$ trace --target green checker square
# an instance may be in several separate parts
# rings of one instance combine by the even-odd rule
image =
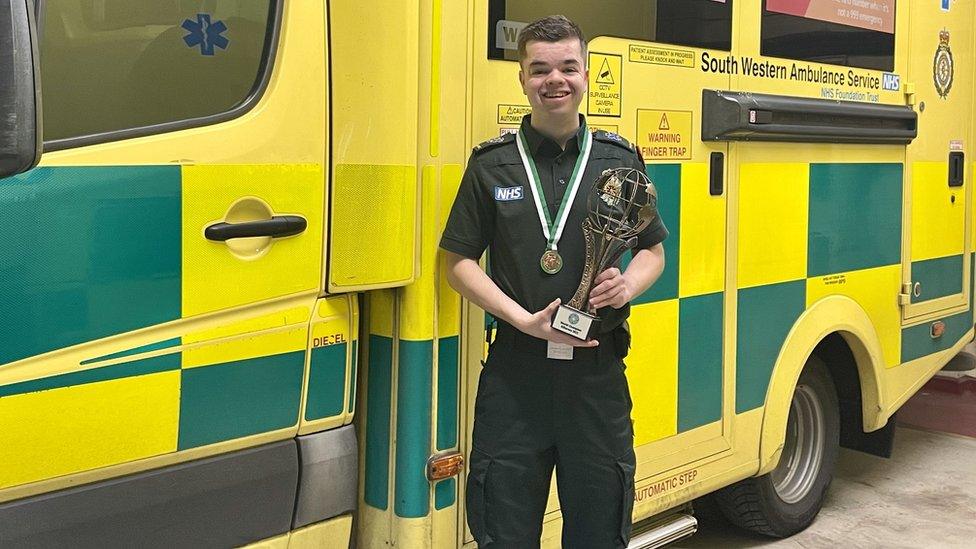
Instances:
[[[397,440],[395,460],[395,492],[394,511],[397,516],[405,518],[422,518],[429,514],[431,482],[426,478],[426,462],[430,456],[432,403],[433,345],[432,340],[420,341],[399,340],[397,399]]]
[[[338,416],[343,411],[346,368],[346,343],[341,343],[313,349],[310,362],[310,375],[305,416],[308,421]]]
[[[368,349],[365,428],[364,501],[372,507],[383,510],[388,508],[389,465],[392,395],[392,369],[393,343],[391,338],[372,334],[368,338]]]
[[[358,364],[359,360],[358,351],[358,341],[354,340],[351,344],[352,345],[351,354],[351,376],[349,390],[348,405],[347,412],[352,414],[355,410],[356,404],[356,398],[358,370]]]
[[[785,339],[796,320],[805,309],[806,280],[793,281],[738,290],[736,397],[736,414],[763,406],[774,365]]]
[[[931,330],[932,322],[925,322],[919,325],[906,328],[902,330],[901,358],[903,362],[909,362],[949,348],[958,342],[969,329],[973,328],[972,311],[966,311],[958,314],[940,319],[945,323],[945,331],[941,337],[935,339],[931,337]]]
[[[4,224],[5,238],[0,241],[0,252],[5,262],[0,280],[0,296],[5,308],[0,320],[0,364],[181,318],[181,211],[181,175],[180,166],[135,166],[131,167],[62,167],[38,168],[4,181],[0,188],[0,216]]]
[[[723,366],[723,308],[724,292],[680,299],[679,307],[678,433],[684,432],[721,419]]]
[[[454,505],[456,500],[457,482],[455,478],[450,478],[438,482],[435,486],[435,510],[441,510]]]
[[[913,262],[911,266],[911,280],[920,284],[921,294],[918,298],[912,294],[912,303],[917,303],[948,296],[963,293],[963,272],[964,258],[962,254],[945,257]]]
[[[178,449],[181,450],[294,426],[298,421],[304,368],[305,351],[287,353],[182,370]]]
[[[458,386],[459,364],[459,339],[457,335],[438,339],[437,394],[438,392],[436,445],[438,450],[445,450],[457,446],[458,416]]]
[[[661,217],[670,234],[664,243],[666,267],[658,281],[649,289],[632,301],[632,305],[669,300],[678,297],[680,229],[680,210],[681,164],[649,164],[646,168],[647,173],[657,189],[659,199],[658,206]],[[622,264],[624,270],[629,263],[631,256],[629,251],[624,257]]]
[[[866,164],[810,164],[810,179],[808,247],[808,278],[896,264],[901,262],[902,197],[903,165],[891,163]]]

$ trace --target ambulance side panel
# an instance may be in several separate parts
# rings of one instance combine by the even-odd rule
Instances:
[[[46,2],[40,18],[46,153],[38,169],[0,182],[0,207],[9,231],[0,251],[4,267],[0,295],[7,306],[0,329],[0,546],[65,541],[78,545],[177,544],[193,537],[227,545],[246,544],[355,507],[355,497],[344,496],[295,511],[295,502],[312,497],[326,470],[354,479],[343,494],[354,494],[356,444],[351,426],[331,433],[331,442],[311,433],[351,422],[350,374],[357,303],[345,296],[324,306],[318,300],[324,280],[328,95],[324,4],[268,1],[259,2],[185,3],[129,2]],[[340,469],[316,468],[329,452],[350,457]],[[325,376],[339,377],[338,406]],[[343,351],[323,358],[318,348]]]

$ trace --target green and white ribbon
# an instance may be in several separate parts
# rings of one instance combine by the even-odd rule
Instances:
[[[547,250],[556,250],[572,206],[578,191],[590,155],[592,140],[592,136],[584,124],[583,129],[583,141],[580,154],[577,159],[568,188],[564,192],[564,196],[554,220],[552,219],[535,163],[528,151],[527,142],[521,128],[518,132],[516,142],[530,186],[544,235],[547,240]]]

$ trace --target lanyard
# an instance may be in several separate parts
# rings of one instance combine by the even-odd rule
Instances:
[[[564,195],[555,219],[551,219],[550,213],[534,161],[528,153],[528,147],[523,132],[519,130],[516,139],[520,156],[528,179],[544,235],[547,240],[547,250],[555,251],[579,188],[590,155],[592,136],[586,127],[584,122],[582,148],[575,165],[569,186],[564,192]]]

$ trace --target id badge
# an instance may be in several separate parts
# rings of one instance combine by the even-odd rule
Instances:
[[[549,340],[547,350],[547,358],[558,360],[572,360],[574,350],[573,346],[565,344],[561,344],[550,341]]]

